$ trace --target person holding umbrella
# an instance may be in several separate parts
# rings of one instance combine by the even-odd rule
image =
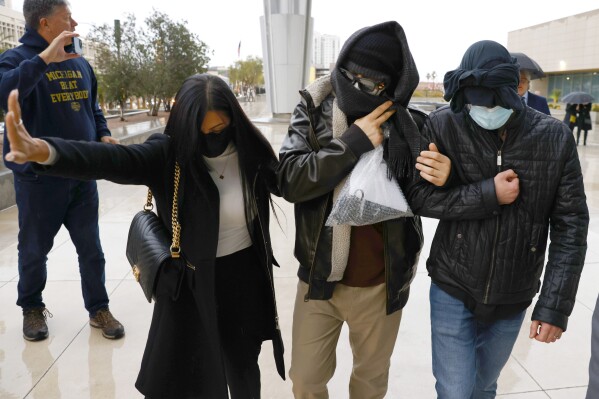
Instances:
[[[520,77],[518,87],[518,95],[523,98],[524,102],[530,107],[546,114],[550,116],[550,112],[546,98],[542,96],[533,93],[529,91],[530,85],[530,80],[537,79],[544,77],[545,75],[539,65],[532,59],[523,53],[510,53],[511,56],[515,58],[520,66]]]
[[[586,92],[576,91],[578,92],[572,92],[562,97],[561,101],[564,103],[572,104],[571,108],[566,108],[567,114],[568,112],[572,115],[576,115],[575,121],[569,121],[571,122],[575,122],[575,124],[570,123],[570,127],[573,131],[574,126],[577,126],[577,146],[579,143],[580,135],[581,131],[584,131],[583,145],[586,145],[586,139],[589,131],[592,127],[590,113],[594,97]]]
[[[577,107],[578,114],[576,119],[577,133],[577,145],[579,145],[580,139],[581,131],[584,131],[583,141],[583,145],[586,146],[588,131],[592,129],[591,119],[590,114],[592,103],[588,103],[586,104],[579,104]]]

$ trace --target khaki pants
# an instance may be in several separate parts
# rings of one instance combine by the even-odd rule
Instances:
[[[306,283],[299,281],[298,285],[293,318],[291,368],[289,374],[293,384],[293,392],[296,399],[325,399],[329,397],[326,385],[333,375],[336,367],[336,348],[341,329],[344,322],[348,324],[350,345],[353,353],[353,367],[349,388],[351,399],[366,399],[383,398],[387,392],[390,360],[398,333],[401,317],[401,310],[386,316],[386,284],[381,284],[374,287],[358,288],[337,284],[331,300],[315,300],[303,301],[309,287]]]

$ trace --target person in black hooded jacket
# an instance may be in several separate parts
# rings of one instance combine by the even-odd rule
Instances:
[[[432,281],[430,291],[433,367],[438,397],[446,399],[491,398],[496,396],[497,380],[508,359],[521,327],[527,309],[541,287],[540,296],[533,310],[529,336],[540,342],[553,343],[561,338],[572,310],[586,252],[589,217],[580,164],[572,133],[562,122],[524,106],[517,93],[519,75],[517,62],[502,45],[492,41],[481,41],[473,44],[465,53],[458,69],[447,73],[444,80],[445,96],[451,105],[430,113],[423,132],[423,140],[434,142],[452,160],[452,176],[445,188],[436,188],[424,181],[417,182],[408,189],[408,198],[415,213],[440,219],[426,266]],[[543,271],[549,228],[552,232],[547,265]],[[540,278],[544,271],[544,280],[541,286]]]
[[[284,198],[295,204],[296,228],[295,255],[299,262],[297,295],[294,309],[290,376],[295,398],[328,398],[327,383],[333,375],[335,367],[335,351],[342,325],[347,322],[354,361],[349,390],[351,398],[383,398],[387,390],[390,359],[398,332],[402,311],[408,300],[410,284],[415,275],[423,240],[421,223],[418,217],[403,217],[364,226],[337,225],[332,227],[325,224],[333,203],[347,177],[363,154],[382,144],[388,169],[403,187],[420,169],[424,177],[442,186],[449,175],[450,165],[449,159],[434,151],[424,151],[418,167],[413,166],[420,154],[420,128],[425,117],[423,113],[406,107],[418,83],[418,74],[403,30],[397,22],[391,21],[356,31],[344,44],[332,74],[316,81],[301,92],[302,101],[294,111],[288,133],[281,147],[278,181]],[[383,142],[383,130],[389,131],[389,138]],[[388,110],[393,103],[395,111]]]

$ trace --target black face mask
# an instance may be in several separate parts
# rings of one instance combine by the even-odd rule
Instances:
[[[228,127],[218,133],[209,133],[207,134],[201,133],[202,140],[201,147],[201,154],[209,158],[217,157],[225,151],[232,139],[234,130],[232,126],[228,126]]]

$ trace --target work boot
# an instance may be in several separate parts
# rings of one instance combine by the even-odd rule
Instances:
[[[46,321],[47,317],[52,317],[52,314],[44,307],[37,307],[35,308],[23,309],[23,336],[26,340],[33,341],[38,341],[46,339],[49,335]]]
[[[97,311],[93,317],[90,317],[90,325],[93,327],[102,329],[102,334],[105,338],[112,339],[116,339],[121,338],[124,334],[124,328],[122,324],[117,320],[114,317],[111,313],[108,308],[104,308]]]

